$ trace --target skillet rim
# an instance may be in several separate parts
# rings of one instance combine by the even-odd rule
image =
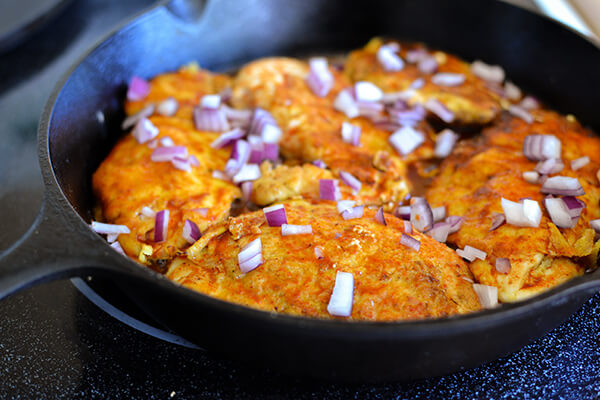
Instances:
[[[296,329],[300,328],[306,331],[318,330],[321,335],[325,332],[331,335],[349,337],[348,335],[358,336],[375,340],[395,334],[401,334],[405,337],[439,336],[441,330],[445,334],[457,334],[461,332],[488,329],[492,326],[503,325],[508,320],[517,320],[520,316],[556,303],[569,302],[575,296],[591,296],[586,292],[597,291],[600,287],[600,268],[569,280],[542,293],[521,301],[510,303],[504,303],[493,309],[485,309],[472,313],[435,318],[414,320],[380,321],[312,318],[257,309],[219,299],[203,293],[195,291],[170,280],[163,275],[139,264],[126,256],[120,264],[134,274],[143,277],[166,290],[174,292],[190,301],[200,303],[221,312],[242,315],[257,321],[274,322]],[[91,230],[88,223],[82,218],[65,195],[56,175],[50,151],[50,129],[55,107],[63,89],[78,68],[95,52],[104,46],[109,45],[110,40],[118,34],[133,28],[161,10],[174,15],[166,6],[173,0],[161,0],[156,4],[141,11],[119,24],[81,55],[63,74],[54,87],[44,107],[38,128],[38,156],[45,188],[45,203],[50,196],[64,209],[76,216],[80,224]],[[600,39],[591,38],[563,23],[544,14],[539,10],[530,10],[502,0],[491,0],[506,7],[515,8],[546,20],[580,37],[600,51]],[[106,249],[116,253],[105,240],[97,236]]]

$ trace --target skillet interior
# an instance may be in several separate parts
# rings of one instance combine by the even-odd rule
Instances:
[[[593,128],[600,129],[600,116],[595,109],[600,102],[600,93],[589,88],[600,88],[600,52],[597,47],[549,20],[503,3],[487,0],[433,1],[403,1],[335,2],[320,0],[285,2],[274,0],[209,2],[199,20],[184,23],[160,6],[126,26],[95,49],[75,69],[59,92],[47,126],[43,120],[40,132],[40,149],[46,183],[51,185],[55,178],[63,193],[82,218],[89,222],[92,204],[91,175],[119,137],[125,85],[131,75],[153,76],[194,60],[210,70],[228,70],[257,57],[348,51],[363,45],[371,36],[382,35],[405,40],[418,40],[471,60],[476,57],[504,67],[509,77],[523,88],[536,94],[561,112],[574,114]],[[151,314],[175,331],[207,348],[239,358],[259,361],[278,369],[326,378],[369,380],[409,379],[436,375],[476,365],[515,350],[559,323],[581,305],[598,274],[594,273],[573,281],[537,298],[496,311],[449,319],[411,323],[343,323],[332,321],[319,321],[265,313],[228,304],[167,284],[149,284],[139,281],[123,281],[118,284]],[[44,165],[44,154],[48,150],[52,165]]]

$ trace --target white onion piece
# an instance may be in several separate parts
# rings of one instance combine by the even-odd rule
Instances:
[[[168,97],[168,98],[162,101],[157,105],[156,110],[158,114],[165,116],[171,116],[175,115],[178,110],[179,106],[178,102],[175,98],[171,97]]]
[[[119,234],[115,234],[117,233],[113,234],[108,234],[106,238],[108,243],[112,243],[116,241],[118,238]]]
[[[539,182],[538,181],[540,176],[538,172],[534,171],[525,171],[527,172],[523,172],[522,175],[523,178],[526,182],[534,184]]]
[[[506,81],[504,85],[504,89],[505,97],[513,101],[518,101],[522,96],[522,92],[520,88],[516,85],[510,81]]]
[[[548,159],[561,159],[561,143],[559,139],[553,135],[529,135],[525,137],[523,144],[523,154],[529,159],[533,161],[542,161]]]
[[[447,123],[453,122],[455,118],[455,114],[451,111],[442,103],[436,99],[430,98],[425,102],[424,107],[429,111],[433,113],[443,121]]]
[[[424,136],[421,132],[416,130],[410,126],[404,126],[399,129],[392,134],[388,139],[390,143],[395,150],[402,155],[408,155],[418,147],[425,141]]]
[[[129,234],[130,230],[127,226],[123,225],[111,224],[98,222],[93,220],[91,224],[91,229],[97,233],[109,235],[110,234]]]
[[[344,210],[341,214],[343,219],[346,220],[360,218],[363,216],[364,206],[357,206],[350,209]]]
[[[511,264],[509,259],[507,258],[497,258],[496,261],[495,265],[496,271],[503,274],[507,274],[510,272],[511,268]]]
[[[538,227],[541,221],[542,213],[539,203],[536,201],[528,199],[524,199],[522,205],[523,203],[523,212],[525,217],[529,223],[529,226],[534,227]]]
[[[356,101],[375,102],[381,101],[383,96],[383,92],[377,86],[370,82],[364,81],[359,81],[354,86],[354,90]]]
[[[424,74],[431,74],[436,73],[439,67],[439,64],[435,57],[431,56],[427,56],[418,61],[417,67],[420,72]]]
[[[224,172],[219,170],[214,170],[212,173],[212,177],[221,180],[226,181],[230,181],[230,179],[228,175]]]
[[[415,90],[411,89],[407,89],[407,90],[396,92],[384,93],[382,97],[382,102],[385,104],[390,104],[394,103],[398,101],[408,101],[416,94]]]
[[[282,133],[281,129],[277,126],[270,124],[266,124],[268,125],[265,125],[261,133],[262,140],[266,143],[278,143],[281,139]]]
[[[326,169],[327,167],[327,165],[321,160],[315,160],[311,163],[315,166],[322,169]]]
[[[437,207],[430,209],[432,210],[433,220],[436,222],[446,218],[446,207],[444,206],[439,206],[441,207]]]
[[[315,246],[314,249],[314,253],[316,258],[319,259],[323,259],[324,257],[324,253],[322,248],[318,246]]]
[[[600,219],[590,220],[590,226],[594,229],[596,233],[600,233]]]
[[[154,105],[150,104],[131,116],[128,116],[123,122],[121,126],[122,130],[126,130],[136,125],[141,119],[148,118],[153,114],[155,109]]]
[[[502,67],[495,65],[491,65],[487,64],[479,60],[475,60],[471,65],[471,70],[475,75],[484,80],[491,82],[498,83],[502,83],[505,78],[505,73]]]
[[[339,213],[342,213],[343,211],[352,209],[355,206],[356,202],[357,201],[349,200],[341,200],[337,202],[337,209]]]
[[[334,316],[347,317],[351,316],[353,302],[354,282],[353,274],[349,273],[337,271],[335,283],[327,308],[328,313]]]
[[[196,242],[201,236],[201,232],[196,223],[186,218],[182,232],[182,236],[188,243],[192,244]]]
[[[154,218],[156,213],[156,212],[152,210],[153,209],[147,206],[143,206],[145,207],[142,207],[140,214],[146,217],[150,218]]]
[[[359,108],[355,100],[348,90],[343,90],[338,93],[333,105],[335,109],[339,111],[344,113],[348,118],[354,118],[359,116]]]
[[[262,246],[261,239],[257,238],[246,245],[242,249],[238,254],[238,262],[240,269],[242,273],[247,273],[251,271],[261,265],[264,261],[262,257]]]
[[[341,133],[343,141],[347,143],[351,144],[355,146],[360,146],[361,127],[356,125],[351,124],[347,122],[342,123]]]
[[[420,89],[424,86],[426,82],[425,79],[421,78],[417,78],[411,83],[410,88],[415,89]]]
[[[306,234],[311,234],[313,233],[311,225],[297,225],[287,224],[285,223],[281,225],[281,232],[282,236],[286,236]]]
[[[127,94],[127,99],[131,101],[138,101],[142,100],[146,98],[150,91],[150,83],[144,79],[137,76],[133,76],[129,83]]]
[[[443,222],[434,224],[433,228],[428,231],[427,234],[437,241],[443,243],[445,243],[450,232],[451,226],[445,222]]]
[[[535,222],[533,218],[536,216],[534,210],[534,206],[530,204],[529,207],[529,217],[525,215],[524,204],[511,201],[501,197],[501,203],[507,223],[515,226],[526,227],[536,227],[540,224],[534,225],[531,224]]]
[[[141,118],[135,125],[134,129],[132,130],[132,134],[138,143],[142,144],[147,142],[155,138],[159,134],[159,130],[150,120],[146,118]]]
[[[244,164],[238,173],[234,175],[232,179],[234,183],[238,184],[245,181],[253,181],[261,177],[261,172],[259,166],[255,164]]]
[[[339,171],[339,175],[342,181],[347,185],[352,188],[354,194],[355,194],[361,191],[362,184],[358,179],[351,174],[345,171]]]
[[[207,109],[214,109],[214,110],[218,109],[221,103],[221,97],[218,95],[206,95],[202,97],[201,102],[201,107]]]
[[[521,119],[527,123],[530,124],[534,121],[534,117],[525,109],[519,106],[515,105],[510,105],[508,108],[508,112],[513,115]]]
[[[583,188],[577,179],[578,178],[574,178],[563,176],[556,176],[546,179],[542,186],[541,192],[544,193],[556,195],[575,196],[580,196],[586,194]]]
[[[437,135],[434,153],[436,157],[440,158],[444,158],[448,156],[451,152],[460,136],[450,129],[445,129]]]
[[[466,245],[463,250],[459,249],[456,249],[456,253],[463,258],[467,259],[470,262],[474,261],[476,258],[481,260],[485,260],[487,256],[487,253],[468,245]]]
[[[385,71],[392,72],[399,71],[404,68],[404,62],[396,52],[397,47],[388,45],[381,45],[376,54],[376,58],[379,63]]]
[[[479,284],[473,284],[473,288],[477,295],[479,299],[481,306],[487,309],[495,308],[498,304],[498,290],[496,287]]]
[[[525,96],[519,104],[521,108],[522,108],[529,111],[534,109],[538,109],[540,106],[539,102],[533,97],[529,96]]]
[[[123,255],[127,255],[126,254],[118,241],[116,241],[109,245],[119,253]]]
[[[160,139],[159,142],[163,147],[170,147],[175,145],[174,141],[169,137],[167,136]]]
[[[232,148],[231,154],[231,158],[227,162],[225,167],[225,171],[228,176],[232,177],[238,173],[249,160],[251,152],[250,146],[248,142],[244,140],[237,140]]]
[[[193,119],[195,128],[199,131],[221,132],[230,130],[230,125],[222,109],[217,109],[202,107],[195,107],[193,111]],[[210,105],[211,101],[208,102]]]
[[[458,86],[462,85],[465,82],[466,78],[464,74],[456,73],[437,73],[431,78],[431,82],[439,86],[445,86],[449,87]]]
[[[574,220],[570,215],[569,210],[564,201],[560,198],[547,198],[543,201],[545,202],[545,206],[552,221],[557,227],[562,228],[572,228],[577,224],[577,219]]]
[[[320,179],[319,182],[320,200],[331,200],[336,201],[340,199],[341,195],[338,185],[340,181],[332,179]]]
[[[433,219],[433,213],[430,206],[424,198],[420,197],[415,197],[410,207],[410,222],[414,228],[421,232],[425,232],[433,227],[434,220]]]
[[[571,161],[571,169],[574,171],[579,169],[583,167],[589,163],[590,162],[590,158],[587,156],[585,156]]]
[[[417,49],[408,50],[405,55],[405,58],[407,62],[415,64],[417,63],[424,58],[429,57],[429,53],[423,48],[419,48]]]

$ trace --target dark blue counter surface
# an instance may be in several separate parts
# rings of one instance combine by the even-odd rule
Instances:
[[[500,399],[600,399],[600,294],[594,297],[567,322],[518,352],[478,368],[443,377],[408,383],[377,385],[345,385],[297,380],[217,358],[202,351],[162,341],[124,325],[96,307],[67,280],[31,288],[0,302],[0,398],[95,398],[168,399],[198,398],[255,399],[259,398],[320,399],[352,398],[357,399],[466,399],[477,398]],[[5,248],[24,232],[33,219],[41,202],[41,182],[35,146],[36,125],[44,103],[56,81],[75,59],[120,21],[150,5],[153,1],[77,0],[20,47],[0,57],[0,217],[5,228],[0,230],[0,249]]]

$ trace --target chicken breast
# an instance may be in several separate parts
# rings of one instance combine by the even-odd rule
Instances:
[[[368,43],[364,48],[351,52],[345,64],[345,72],[352,81],[370,81],[387,93],[399,92],[409,90],[413,94],[407,101],[412,104],[424,104],[431,99],[436,99],[455,114],[456,122],[463,124],[487,124],[497,116],[501,109],[498,95],[486,85],[485,81],[476,76],[471,72],[470,65],[457,57],[441,51],[428,50],[425,46],[419,44],[391,42],[376,38]],[[433,56],[439,65],[435,73],[445,73],[462,74],[465,78],[464,83],[454,86],[444,86],[436,84],[432,81],[434,74],[424,73],[419,69],[417,63],[405,62],[404,68],[398,71],[386,71],[377,59],[377,52],[381,45],[394,43],[400,47],[399,56],[406,61],[408,52],[418,50],[429,56]],[[423,86],[415,88],[413,84],[419,79],[423,79]]]
[[[397,201],[405,197],[409,190],[406,179],[406,164],[411,161],[432,157],[435,132],[424,122],[417,126],[425,141],[413,152],[405,156],[400,155],[389,143],[390,132],[375,126],[372,121],[364,117],[348,118],[332,106],[339,91],[350,86],[350,82],[335,69],[329,68],[335,80],[331,90],[326,97],[318,97],[311,91],[305,81],[310,69],[305,62],[286,58],[268,58],[253,62],[242,68],[234,80],[232,103],[239,108],[262,107],[271,112],[284,132],[280,145],[282,154],[289,162],[308,163],[321,159],[336,178],[343,171],[351,174],[364,184],[358,195],[369,204],[380,204]],[[341,130],[345,121],[361,128],[360,146],[355,146],[342,140]]]
[[[337,271],[352,273],[355,281],[351,319],[362,320],[391,320],[439,317],[470,312],[480,309],[479,301],[468,280],[471,276],[465,264],[452,250],[430,238],[415,232],[414,237],[421,242],[418,252],[399,243],[404,227],[403,221],[387,214],[387,227],[374,220],[375,211],[365,208],[363,218],[344,220],[334,205],[322,204],[312,205],[302,201],[284,203],[289,224],[311,225],[313,234],[282,236],[280,227],[268,227],[263,211],[241,215],[211,229],[216,234],[206,241],[200,241],[187,250],[188,258],[177,258],[170,266],[167,275],[170,279],[192,289],[229,301],[264,310],[312,317],[331,318],[327,310]],[[264,264],[245,274],[239,268],[237,255],[244,246],[257,238],[261,239]],[[314,252],[317,247],[323,252],[322,258],[318,258]]]
[[[505,115],[501,123],[484,131],[482,137],[462,142],[441,165],[441,173],[433,182],[427,193],[427,198],[433,206],[446,206],[449,214],[463,216],[465,221],[461,229],[449,237],[449,241],[461,248],[468,245],[487,252],[486,260],[476,260],[469,265],[478,282],[498,287],[500,300],[507,302],[525,299],[560,284],[571,278],[582,274],[586,269],[595,265],[594,231],[590,226],[590,220],[600,218],[600,190],[596,176],[600,163],[599,153],[600,139],[592,136],[578,124],[552,112],[539,110],[532,112],[536,121],[530,125],[520,119]],[[586,194],[579,197],[586,205],[575,227],[568,229],[559,228],[553,223],[544,207],[545,194],[540,193],[541,184],[526,182],[522,172],[535,170],[536,162],[528,160],[523,154],[523,142],[526,136],[541,133],[556,136],[562,143],[562,157],[565,167],[560,173],[552,174],[578,178]],[[494,230],[489,231],[495,215],[503,213],[501,197],[516,202],[526,198],[538,201],[544,213],[538,228],[521,227],[505,224]],[[511,265],[510,273],[501,273],[495,269],[496,258],[509,258]],[[571,167],[571,161],[583,156],[590,156],[591,162],[575,172]]]

